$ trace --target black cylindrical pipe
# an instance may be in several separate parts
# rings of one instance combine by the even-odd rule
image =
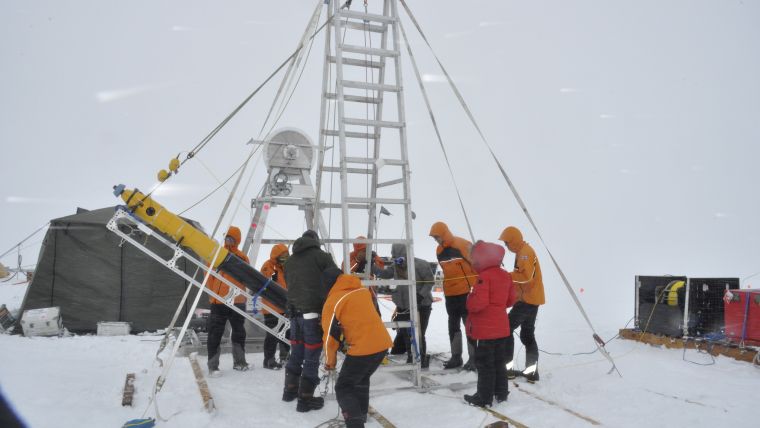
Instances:
[[[259,294],[278,309],[285,310],[287,302],[287,291],[282,286],[266,277],[250,265],[230,252],[225,259],[218,267],[218,271],[227,273],[249,289],[254,293],[257,293],[269,282],[265,289]]]

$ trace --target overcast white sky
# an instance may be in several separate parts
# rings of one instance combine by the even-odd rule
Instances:
[[[746,277],[760,270],[760,196],[757,190],[760,140],[760,1],[455,1],[409,0],[410,6],[457,83],[536,219],[546,239],[595,319],[618,328],[632,316],[634,274]],[[119,183],[146,189],[154,184],[156,172],[173,156],[194,146],[286,57],[296,45],[316,2],[301,0],[271,2],[135,1],[5,1],[0,4],[0,251],[4,251],[49,219],[71,214],[77,206],[91,209],[117,204],[110,187]],[[520,227],[542,257],[549,303],[544,312],[551,320],[575,313],[548,259],[510,193],[408,20],[403,16],[431,96],[477,238],[496,241],[502,228],[511,224]],[[434,242],[426,235],[433,221],[446,220],[456,234],[467,237],[466,228],[408,61],[404,63],[417,254],[434,260]],[[271,84],[158,196],[161,203],[179,212],[217,185],[213,175],[225,179],[249,151],[243,143],[257,135],[276,86]],[[317,140],[323,39],[318,37],[296,94],[280,125],[301,128]],[[186,214],[212,229],[226,196],[220,194]],[[303,221],[275,211],[271,225],[293,238],[303,232]],[[262,185],[264,170],[259,166],[235,223],[241,226],[249,222],[248,201]],[[399,213],[381,220],[380,230],[397,230]],[[38,245],[25,250],[25,262],[35,261]],[[746,281],[760,285],[760,275]],[[13,265],[13,256],[0,261]]]

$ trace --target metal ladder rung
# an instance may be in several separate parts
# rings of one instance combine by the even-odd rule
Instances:
[[[391,180],[383,182],[377,184],[377,187],[380,188],[394,185],[403,183],[404,179],[402,178],[398,178],[400,179]]]
[[[338,18],[344,18],[355,19],[365,21],[371,21],[385,23],[393,23],[397,21],[396,17],[377,14],[364,13],[355,11],[347,10],[343,10],[338,14]]]
[[[342,47],[343,52],[377,56],[386,57],[397,57],[400,55],[399,51],[387,49],[375,48],[371,48],[362,46],[345,44]]]
[[[383,68],[383,63],[378,61],[360,59],[343,57],[342,60],[342,64],[367,68],[372,68],[379,69]],[[328,56],[327,60],[332,63],[338,62],[335,56]]]
[[[345,160],[348,163],[370,164],[374,164],[377,162],[382,162],[386,165],[398,166],[402,166],[406,164],[403,160],[393,159],[378,159],[370,158],[350,157],[346,157]]]
[[[372,174],[372,170],[370,169],[350,168],[346,168],[346,172],[349,174]],[[341,173],[341,167],[323,167],[322,170],[323,172],[336,173]]]
[[[348,28],[356,30],[373,32],[376,33],[382,33],[386,31],[386,25],[371,24],[364,22],[361,23],[353,21],[342,21],[341,25]]]
[[[409,199],[387,198],[378,198],[356,197],[346,197],[345,200],[350,203],[364,203],[387,204],[409,204]]]
[[[344,87],[351,88],[355,88],[369,90],[378,91],[399,92],[403,89],[399,86],[373,83],[347,80],[343,80],[342,83]]]
[[[350,125],[366,126],[375,127],[398,128],[403,128],[405,123],[399,122],[382,121],[351,118],[344,118],[343,120],[345,124]]]
[[[320,203],[320,208],[342,209],[342,205],[339,203]],[[365,211],[369,209],[369,204],[348,204],[348,209],[356,209]],[[337,243],[339,244],[343,242],[341,239],[331,240],[325,239],[321,239],[320,242],[327,243]]]
[[[344,94],[344,101],[352,102],[356,102],[370,104],[379,104],[381,100],[377,97],[368,97],[352,95],[348,95]],[[324,95],[326,99],[337,100],[337,94],[333,93],[325,93]]]
[[[407,286],[411,285],[408,281],[404,280],[368,280],[362,279],[362,284],[366,286],[387,286],[391,285],[400,286]]]
[[[384,322],[385,327],[390,328],[395,328],[393,329],[400,328],[407,328],[411,327],[411,322],[409,321],[391,321],[389,322]]]
[[[412,243],[412,240],[401,238],[396,239],[390,238],[354,238],[344,240],[349,243],[358,243],[371,244],[376,243],[387,244],[392,243],[390,244],[396,243],[407,244]],[[339,241],[343,243],[343,240]]]
[[[367,133],[353,132],[345,131],[344,134],[346,138],[370,139],[374,139],[376,134]],[[339,130],[327,130],[323,129],[322,132],[324,136],[330,136],[339,137]]]
[[[381,238],[375,238],[371,239],[365,239],[360,241],[368,241],[372,243],[383,244],[408,243],[408,240],[404,239]],[[407,284],[410,281],[406,280],[372,280],[376,283],[383,283],[380,285],[391,285],[395,284],[397,285],[401,283]],[[320,239],[320,242],[327,243],[343,243],[344,240],[337,238],[332,239],[330,238]],[[341,204],[320,204],[320,207],[326,207],[329,205],[338,205],[339,208]],[[349,243],[356,240],[351,239],[345,240]],[[364,283],[368,282],[363,280]]]

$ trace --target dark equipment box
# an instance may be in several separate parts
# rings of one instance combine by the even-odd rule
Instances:
[[[691,278],[683,276],[635,276],[635,325],[637,330],[673,337],[707,337],[724,334],[724,304],[723,297],[726,291],[739,288],[739,278]]]

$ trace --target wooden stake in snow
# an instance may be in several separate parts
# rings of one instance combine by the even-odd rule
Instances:
[[[202,400],[203,401],[205,410],[210,413],[215,412],[215,405],[208,386],[203,374],[203,373],[197,360],[197,353],[191,353],[189,358],[196,380]]]
[[[133,406],[133,398],[135,390],[134,386],[135,378],[135,373],[127,373],[126,377],[123,391],[122,406]]]

